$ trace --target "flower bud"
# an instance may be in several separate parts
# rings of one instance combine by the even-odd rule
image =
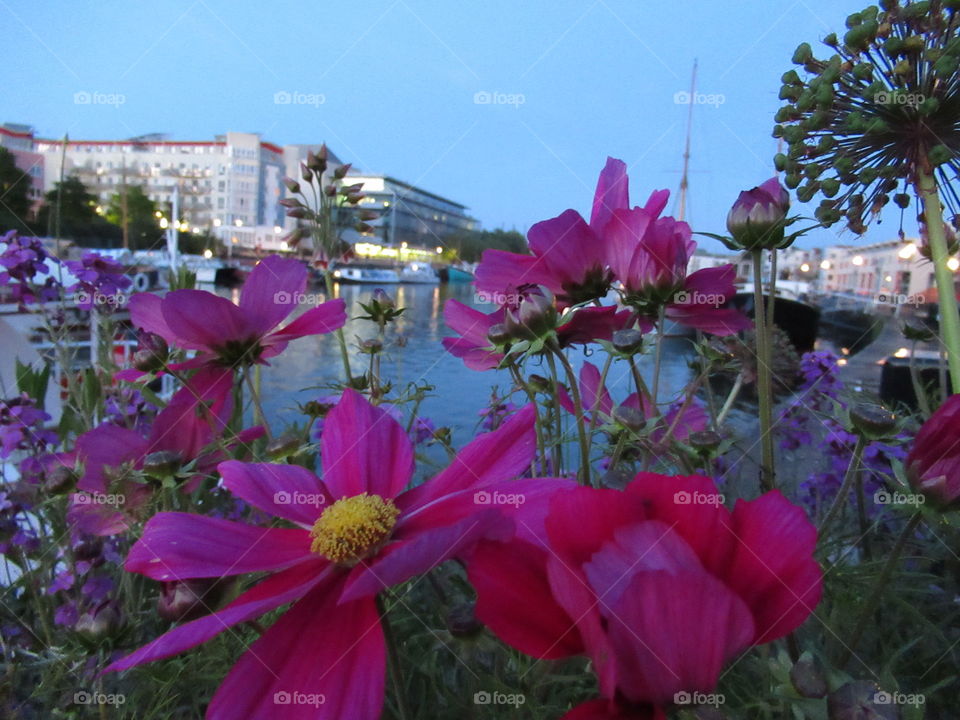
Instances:
[[[314,175],[308,164],[301,163],[300,165],[301,175],[302,179],[306,182],[311,183]],[[309,153],[308,158],[309,160]]]
[[[75,488],[78,479],[77,474],[72,467],[60,464],[46,473],[46,477],[44,483],[44,488],[49,495],[61,495],[69,492]]]
[[[926,421],[917,434],[905,462],[905,468],[908,481],[915,492],[921,493],[932,504],[941,510],[951,510],[960,505],[960,444],[956,442],[957,428],[960,424],[960,395],[953,395]]]
[[[333,173],[335,179],[343,179],[348,173],[351,167],[351,163],[349,163],[338,166]]]
[[[79,634],[92,641],[99,640],[112,634],[121,624],[120,614],[110,601],[106,601],[97,607],[81,614],[74,626],[74,630]]]
[[[381,352],[383,348],[383,342],[378,338],[373,338],[361,341],[360,346],[361,352],[373,355]]]
[[[547,393],[552,391],[552,384],[550,380],[538,374],[531,374],[528,378],[528,383],[535,392]]]
[[[850,408],[850,420],[856,433],[868,439],[877,439],[888,437],[896,428],[896,417],[893,413],[879,405],[868,403],[858,403]]]
[[[635,408],[624,406],[619,406],[613,412],[613,418],[616,423],[633,432],[638,432],[644,428],[646,424],[646,420],[642,413]]]
[[[183,457],[180,452],[170,451],[158,451],[149,454],[145,457],[143,465],[143,471],[148,475],[157,479],[162,479],[174,477],[180,469],[183,463]]]
[[[935,334],[920,318],[912,317],[904,321],[902,327],[902,331],[906,339],[918,342],[928,342],[934,339]]]
[[[623,354],[633,355],[641,350],[643,345],[643,335],[638,329],[622,329],[614,332],[612,336],[612,342],[614,349]]]
[[[874,683],[867,681],[853,681],[842,686],[828,696],[827,707],[827,715],[829,720],[894,720],[900,717],[899,705],[888,702],[881,702],[889,696],[885,693]]]
[[[718,448],[722,440],[721,436],[716,432],[707,430],[690,433],[688,437],[688,443],[696,450],[705,453],[712,452]]]
[[[824,697],[828,691],[827,679],[820,664],[809,652],[804,652],[790,671],[790,679],[798,694],[805,698],[816,699]]]
[[[300,192],[300,187],[299,183],[295,180],[289,177],[284,177],[283,181],[289,192],[296,194]],[[306,177],[305,180],[309,181]]]
[[[488,340],[495,346],[502,346],[507,344],[512,340],[512,336],[505,324],[499,323],[492,326],[489,330],[487,336]]]
[[[532,340],[540,338],[551,332],[556,328],[557,318],[557,312],[553,302],[553,295],[546,288],[525,293],[516,309],[508,309],[505,314],[505,327],[514,338]]]
[[[449,612],[447,616],[447,627],[453,637],[462,638],[469,638],[477,635],[483,630],[484,626],[482,622],[477,619],[475,611],[476,607],[474,602],[464,602],[453,607]]]
[[[142,372],[155,372],[164,368],[169,356],[169,349],[167,343],[161,336],[141,330],[138,334],[138,347],[132,357],[133,367]]]
[[[172,622],[180,622],[193,620],[213,612],[222,600],[225,590],[230,584],[229,579],[217,578],[197,578],[191,579],[163,582],[158,600],[157,611],[162,619]]]
[[[284,434],[269,442],[265,449],[265,453],[270,460],[280,460],[295,455],[301,446],[302,440],[300,437],[293,434]]]
[[[744,250],[751,250],[781,248],[784,241],[786,216],[789,209],[789,195],[776,178],[772,178],[759,186],[741,193],[728,214],[727,225],[735,246]]]

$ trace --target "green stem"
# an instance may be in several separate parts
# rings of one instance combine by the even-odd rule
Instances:
[[[552,399],[552,409],[554,414],[555,424],[555,435],[552,446],[554,466],[551,470],[558,475],[562,475],[563,458],[562,445],[563,439],[561,410],[558,397],[559,379],[553,354],[550,352],[545,353],[550,370],[553,387]]]
[[[546,460],[545,454],[545,450],[539,405],[537,401],[535,393],[524,380],[520,371],[515,362],[508,356],[507,360],[509,369],[515,381],[526,394],[534,409],[535,415],[535,426],[537,449],[537,456],[541,461],[540,467],[544,469]],[[534,469],[533,475],[537,476],[538,472]],[[533,464],[536,465],[536,459]]]
[[[848,662],[868,624],[872,623],[872,617],[878,607],[884,591],[910,537],[916,529],[922,518],[922,513],[918,510],[909,520],[898,537],[883,568],[872,589],[867,595],[856,623],[848,641],[842,650],[836,667],[841,668]]]
[[[960,318],[954,285],[954,275],[948,266],[949,250],[944,232],[943,211],[936,182],[932,174],[922,167],[917,173],[918,189],[923,198],[924,218],[939,297],[940,321],[944,343],[946,347],[952,387],[954,392],[960,392]]]
[[[922,384],[919,371],[916,365],[916,353],[917,341],[913,340],[911,347],[911,351],[909,365],[911,380],[919,408],[925,420],[929,418],[931,414],[931,410],[926,392]]]
[[[762,250],[753,250],[754,287],[754,319],[756,328],[755,333],[757,349],[757,388],[761,437],[761,485],[764,490],[771,490],[775,488],[774,447],[772,412],[773,399],[771,369],[769,363],[769,339],[764,302],[762,268]]]
[[[411,717],[408,709],[404,692],[402,687],[399,658],[395,638],[389,620],[384,601],[378,596],[377,601],[387,649],[388,672],[393,687],[399,719],[406,720]]]
[[[654,368],[654,372],[652,384],[652,403],[655,409],[659,407],[659,395],[660,373],[662,362],[662,348],[665,331],[665,305],[659,309],[659,316],[657,326],[658,331],[655,349]]]
[[[606,386],[606,379],[613,360],[613,354],[608,354],[601,373],[598,390],[591,410],[590,421],[588,431],[589,437],[593,437],[594,430],[595,430],[598,418],[600,405],[604,390]]]
[[[715,428],[718,431],[732,408],[743,386],[743,373],[738,373],[737,378],[726,399],[716,419]]]
[[[268,440],[272,440],[272,433],[264,411],[262,406],[259,389],[260,379],[259,366],[256,366],[251,374],[251,367],[246,372],[246,376],[252,399],[254,406],[254,423],[259,424],[263,426]]]
[[[349,355],[345,338],[342,326],[335,331],[339,346],[342,361],[346,377],[346,384],[351,387],[353,383],[353,378],[350,365]],[[325,272],[325,282],[328,296],[331,300],[335,297],[334,290],[334,281],[332,271],[328,268]]]
[[[841,486],[831,506],[820,527],[818,534],[821,539],[826,538],[842,507],[847,501],[852,484],[859,471],[862,459],[863,451],[866,445],[866,440],[863,436],[859,436]]]
[[[551,349],[558,357],[565,370],[569,384],[575,410],[581,458],[580,467],[580,482],[587,487],[591,484],[590,451],[590,444],[587,432],[583,409],[582,399],[577,378],[571,365],[563,352],[559,347],[554,345]]]

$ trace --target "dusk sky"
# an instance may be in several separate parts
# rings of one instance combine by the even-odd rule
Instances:
[[[204,0],[172,0],[162,3],[98,2],[40,3],[24,0],[0,0],[0,17],[6,29],[0,120],[33,125],[41,136],[83,139],[120,139],[153,132],[168,133],[172,139],[208,140],[229,130],[258,132],[275,144],[326,142],[336,154],[364,170],[389,174],[465,204],[485,227],[522,230],[571,206],[587,214],[597,174],[608,154],[625,160],[631,168],[632,201],[641,203],[652,189],[679,187],[688,107],[677,94],[687,92],[694,58],[699,60],[687,220],[698,230],[722,233],[727,210],[739,191],[771,177],[776,143],[771,134],[781,74],[792,67],[790,58],[799,41],[817,43],[829,31],[843,31],[846,14],[863,8],[863,0],[769,0],[657,2],[629,0],[443,2],[439,0],[373,0],[362,3],[273,2],[267,5]],[[866,240],[881,241],[895,236],[896,216],[869,232]],[[837,242],[835,230],[820,230],[806,244]],[[95,102],[77,104],[75,93],[89,93]],[[720,249],[715,241],[703,241],[704,248]]]

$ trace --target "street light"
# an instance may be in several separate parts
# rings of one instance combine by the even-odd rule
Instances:
[[[960,269],[960,260],[956,257],[951,257],[947,262],[947,266],[951,271],[956,272]]]
[[[912,258],[917,254],[918,250],[916,243],[910,243],[901,248],[898,253],[898,257],[904,260],[908,260]]]
[[[856,255],[851,259],[852,264],[858,267],[863,266],[865,261],[862,255]]]
[[[820,268],[824,270],[830,270],[832,266],[829,260],[823,260],[820,264]]]
[[[810,272],[811,266],[807,263],[803,263],[800,267],[801,272],[806,273]]]

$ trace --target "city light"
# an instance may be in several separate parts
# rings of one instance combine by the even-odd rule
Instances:
[[[914,257],[917,253],[918,249],[915,243],[909,243],[902,248],[898,253],[898,257],[904,260],[908,260]]]
[[[213,253],[211,249],[208,248],[204,250],[203,255],[205,259],[210,259],[213,257]]]
[[[951,257],[947,262],[947,266],[951,271],[956,272],[960,267],[960,260],[956,257]]]
[[[852,264],[859,267],[864,265],[865,261],[862,255],[856,255],[851,259]]]
[[[438,254],[442,254],[443,250],[444,249],[440,246],[437,246],[436,249],[436,253]]]
[[[820,264],[820,268],[824,270],[830,270],[831,268],[831,264],[829,260],[823,260]]]
[[[235,219],[234,223],[236,227],[242,227],[243,225],[243,220],[239,218]]]
[[[161,217],[159,221],[159,224],[162,229],[167,229],[169,225],[169,220],[168,222],[167,218]]]
[[[274,225],[274,234],[278,234],[282,233],[282,227],[278,225]]]
[[[811,267],[809,263],[804,262],[800,267],[801,272],[806,273],[810,271]]]
[[[214,218],[213,223],[214,227],[220,227],[222,223],[221,219],[219,218]]]

